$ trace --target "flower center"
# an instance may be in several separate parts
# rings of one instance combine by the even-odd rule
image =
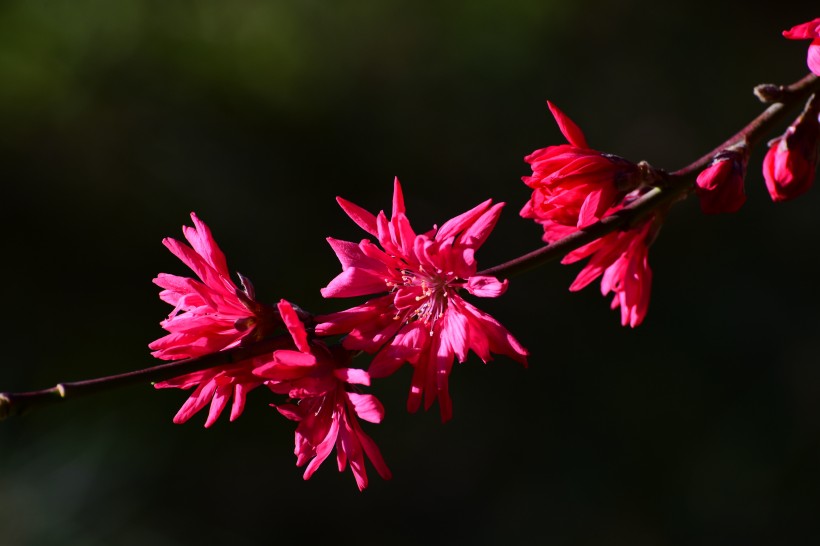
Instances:
[[[429,334],[433,336],[433,327],[436,321],[443,317],[448,305],[448,300],[460,286],[455,282],[455,276],[451,273],[447,274],[441,271],[427,272],[421,264],[417,271],[406,269],[400,270],[400,281],[385,279],[386,284],[396,295],[394,302],[397,308],[396,320],[404,319],[405,323],[413,321],[420,321],[429,327]]]

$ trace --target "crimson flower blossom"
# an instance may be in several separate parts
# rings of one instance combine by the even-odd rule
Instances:
[[[275,309],[261,305],[254,300],[254,290],[249,281],[240,275],[242,289],[238,288],[231,279],[224,254],[213,239],[210,229],[192,212],[193,227],[183,226],[183,233],[190,246],[171,238],[164,239],[163,244],[195,273],[199,279],[161,273],[153,281],[161,287],[160,298],[175,308],[160,325],[170,333],[148,345],[154,357],[169,360],[197,357],[238,346],[247,337],[258,338],[282,323]],[[211,426],[233,397],[230,419],[235,420],[243,411],[247,392],[261,385],[262,381],[251,373],[254,367],[265,362],[265,356],[245,361],[200,371],[155,384],[156,388],[196,388],[174,418],[174,423],[183,423],[211,402],[210,410],[205,426]]]
[[[533,190],[531,197],[520,212],[521,217],[533,219],[544,227],[544,240],[548,242],[557,238],[553,232],[557,230],[565,234],[596,222],[629,191],[637,187],[642,179],[641,167],[617,156],[590,149],[581,129],[565,114],[548,100],[548,106],[568,144],[556,145],[534,151],[524,158],[532,167],[533,174],[522,178],[523,182]],[[575,229],[566,230],[567,226]]]
[[[807,56],[807,64],[810,70],[816,75],[820,76],[820,17],[811,21],[797,25],[788,30],[783,31],[783,36],[789,39],[797,40],[808,39],[812,40],[809,46]]]
[[[369,385],[369,376],[366,371],[349,367],[350,352],[339,347],[330,348],[318,341],[309,341],[306,330],[290,303],[282,299],[278,306],[282,318],[292,338],[293,347],[274,351],[271,361],[255,369],[253,373],[267,381],[267,386],[274,392],[288,395],[293,402],[273,406],[284,416],[299,423],[296,430],[295,452],[298,467],[307,465],[304,475],[305,480],[309,479],[336,446],[338,470],[343,472],[348,461],[360,491],[364,489],[368,482],[364,460],[365,454],[382,478],[391,479],[391,473],[375,443],[362,429],[356,418],[379,424],[384,416],[383,406],[375,396],[350,391],[348,385]]]
[[[810,100],[801,114],[782,136],[771,141],[763,162],[763,174],[766,185],[772,200],[776,202],[792,199],[806,192],[813,185],[818,159],[818,146],[820,146],[820,98],[816,94]]]
[[[647,312],[650,298],[652,275],[648,262],[648,248],[655,238],[660,228],[660,217],[656,215],[634,229],[612,232],[567,254],[562,260],[562,264],[571,264],[590,256],[589,261],[570,286],[571,291],[579,291],[601,276],[601,293],[605,296],[610,292],[614,294],[611,306],[612,310],[620,307],[622,325],[634,328],[642,322]]]
[[[732,149],[723,150],[714,157],[710,165],[698,175],[695,190],[700,202],[702,211],[707,214],[730,213],[737,212],[745,202],[744,180],[748,155],[748,147],[744,144]]]
[[[497,297],[506,290],[508,284],[493,277],[477,275],[475,253],[488,237],[498,219],[503,203],[493,205],[490,199],[422,235],[414,232],[406,215],[401,187],[397,178],[394,183],[392,218],[388,220],[383,210],[377,216],[339,197],[337,201],[348,216],[359,226],[378,240],[381,248],[366,239],[358,243],[328,239],[344,270],[321,291],[324,297],[350,297],[387,293],[349,309],[317,318],[316,332],[320,335],[346,334],[343,342],[344,348],[376,354],[369,368],[370,377],[380,378],[390,375],[406,362],[414,367],[407,407],[411,413],[419,409],[423,397],[426,410],[438,398],[442,421],[452,418],[452,402],[448,390],[449,378],[455,358],[464,363],[470,349],[486,363],[491,359],[491,353],[504,354],[526,366],[527,351],[501,324],[463,299],[460,294],[461,289],[480,297]]]

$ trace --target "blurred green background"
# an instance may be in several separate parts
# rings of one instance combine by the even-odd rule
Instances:
[[[478,255],[487,267],[539,246],[540,229],[516,216],[527,195],[525,153],[562,140],[544,105],[548,97],[577,121],[594,147],[673,171],[715,146],[761,110],[750,91],[759,82],[789,83],[805,75],[806,43],[783,40],[779,31],[817,16],[817,2],[595,1],[260,1],[0,1],[0,156],[4,316],[0,390],[27,390],[152,365],[146,344],[164,334],[157,324],[168,312],[151,280],[157,272],[187,272],[159,243],[164,236],[178,236],[192,209],[211,226],[232,267],[252,279],[265,302],[286,297],[315,312],[341,309],[347,302],[322,300],[319,291],[340,269],[324,237],[356,240],[364,234],[337,209],[336,194],[374,210],[389,208],[393,175],[404,183],[410,218],[420,232],[489,197],[509,203],[495,232]],[[242,418],[203,430],[204,415],[180,427],[170,421],[187,394],[137,386],[67,403],[0,423],[0,545],[143,545],[308,543],[630,545],[816,544],[820,535],[819,188],[796,202],[773,205],[762,186],[759,148],[750,161],[745,208],[731,216],[704,217],[693,199],[674,208],[649,256],[655,275],[650,315],[637,330],[624,329],[595,286],[573,295],[566,289],[580,268],[553,264],[513,279],[505,297],[477,303],[507,326],[532,352],[529,370],[501,357],[485,367],[475,357],[452,373],[455,419],[441,426],[437,409],[409,416],[404,410],[410,375],[407,369],[372,388],[388,409],[384,424],[365,428],[379,444],[396,478],[385,483],[370,469],[371,487],[363,493],[329,461],[306,483],[292,453],[294,425],[271,408],[263,390],[255,391]]]

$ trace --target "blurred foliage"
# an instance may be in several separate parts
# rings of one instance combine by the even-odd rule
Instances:
[[[315,312],[342,308],[345,302],[322,300],[318,291],[339,269],[325,236],[355,240],[363,235],[338,209],[333,197],[341,195],[373,211],[389,207],[392,176],[402,178],[412,223],[421,231],[489,197],[509,203],[498,227],[477,257],[487,267],[538,246],[540,230],[515,216],[526,197],[524,154],[561,140],[543,102],[549,97],[577,121],[597,148],[673,170],[708,150],[761,111],[750,90],[761,81],[788,83],[804,75],[806,43],[783,40],[779,31],[818,15],[816,2],[605,2],[601,0],[301,1],[12,0],[0,3],[0,163],[6,320],[0,390],[24,390],[151,365],[146,344],[163,334],[156,323],[168,312],[150,281],[158,271],[185,272],[160,243],[196,212],[209,224],[232,266],[251,278],[265,301],[286,297]],[[693,201],[675,207],[649,256],[656,276],[647,322],[634,331],[622,328],[594,286],[574,295],[565,290],[579,269],[555,264],[515,278],[503,299],[476,302],[506,325],[533,352],[528,370],[502,358],[484,367],[474,359],[456,368],[452,379],[455,419],[442,427],[435,411],[408,416],[404,410],[409,370],[372,387],[388,409],[385,423],[365,428],[378,441],[396,478],[384,483],[371,471],[371,487],[363,494],[330,461],[307,483],[292,456],[293,428],[256,391],[241,419],[202,430],[202,418],[180,427],[170,421],[186,394],[137,387],[78,400],[0,424],[0,545],[263,543],[298,540],[367,544],[514,543],[637,545],[816,544],[820,503],[820,375],[818,371],[818,191],[778,207],[769,202],[759,173],[760,149],[750,161],[745,209],[733,216],[704,218]]]

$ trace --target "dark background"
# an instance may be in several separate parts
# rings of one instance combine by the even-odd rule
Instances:
[[[544,104],[549,97],[578,122],[594,147],[673,171],[722,141],[762,109],[750,92],[758,82],[788,83],[805,75],[806,42],[786,41],[780,31],[817,16],[817,2],[514,1],[223,1],[76,0],[0,2],[0,156],[4,322],[0,391],[26,390],[153,365],[145,344],[164,334],[157,324],[168,312],[151,280],[157,272],[187,273],[159,242],[165,236],[177,236],[193,209],[211,226],[232,267],[252,279],[265,302],[285,297],[315,312],[340,309],[349,302],[321,300],[319,291],[340,269],[325,236],[357,240],[363,234],[335,205],[339,194],[373,211],[389,208],[393,175],[404,183],[410,218],[420,232],[489,197],[509,203],[495,232],[478,255],[486,268],[539,246],[539,228],[516,215],[527,197],[525,153],[562,140]],[[649,257],[656,277],[647,322],[635,330],[622,328],[595,285],[573,295],[566,290],[580,267],[553,264],[513,279],[504,298],[475,302],[505,324],[531,351],[529,370],[503,357],[484,367],[474,356],[451,376],[455,419],[441,426],[437,409],[409,416],[404,409],[410,369],[374,385],[388,412],[384,424],[365,428],[379,444],[396,478],[385,483],[370,469],[371,486],[362,494],[331,459],[306,483],[292,453],[294,425],[268,406],[265,391],[255,391],[242,418],[203,430],[204,414],[179,427],[170,421],[187,394],[136,386],[56,405],[0,424],[0,543],[6,545],[138,545],[294,543],[643,545],[817,544],[820,528],[820,292],[817,288],[820,188],[794,202],[773,205],[762,183],[759,148],[750,160],[745,207],[734,215],[704,217],[693,199],[674,207]]]

